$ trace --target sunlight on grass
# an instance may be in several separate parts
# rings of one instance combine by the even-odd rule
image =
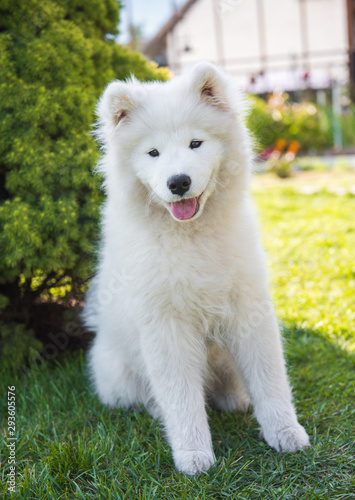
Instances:
[[[351,352],[355,351],[355,336],[352,325],[355,319],[355,262],[354,258],[355,240],[355,196],[351,194],[337,195],[323,189],[310,195],[297,193],[298,181],[288,181],[285,187],[280,181],[270,185],[270,179],[259,175],[254,184],[254,197],[257,207],[262,230],[262,239],[267,252],[273,295],[278,315],[287,326],[294,325],[300,328],[316,330],[322,333],[326,338]],[[263,185],[268,184],[267,190]],[[314,185],[314,175],[312,179]]]

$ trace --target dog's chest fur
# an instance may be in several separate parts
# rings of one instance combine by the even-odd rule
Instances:
[[[145,232],[136,231],[121,235],[115,268],[123,269],[129,278],[128,285],[124,292],[126,300],[131,300],[135,305],[132,310],[150,311],[153,318],[158,311],[172,317],[179,315],[198,324],[204,331],[214,329],[214,324],[229,316],[231,305],[231,296],[235,279],[235,265],[230,240],[226,237],[222,238],[220,234],[208,235],[201,233],[190,234],[186,233],[163,232],[158,235]],[[211,237],[214,239],[214,245],[207,244]]]

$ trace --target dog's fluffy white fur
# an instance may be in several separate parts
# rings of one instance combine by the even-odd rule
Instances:
[[[308,436],[297,420],[287,379],[279,330],[268,290],[266,266],[248,190],[252,161],[250,140],[243,119],[243,100],[235,89],[231,78],[214,65],[200,62],[167,82],[140,83],[133,78],[126,82],[116,81],[109,84],[99,102],[98,110],[99,120],[97,134],[103,145],[103,157],[99,167],[104,174],[107,199],[103,211],[103,235],[98,270],[88,294],[84,314],[87,325],[97,333],[88,359],[95,386],[102,402],[108,405],[139,409],[141,405],[163,422],[178,471],[195,474],[208,469],[215,461],[205,406],[206,402],[228,411],[245,410],[251,401],[265,441],[276,450],[295,451],[309,444]],[[196,213],[182,221],[175,217],[173,207],[181,198],[197,200]],[[181,175],[189,176],[191,185],[186,193],[173,193],[168,178]]]

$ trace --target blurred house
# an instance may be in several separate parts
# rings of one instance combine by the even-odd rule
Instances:
[[[169,65],[174,73],[178,74],[186,65],[201,59],[218,63],[234,75],[241,87],[250,92],[262,94],[279,88],[290,92],[305,89],[327,89],[337,83],[342,85],[355,80],[355,0],[188,0],[143,48],[144,53],[161,65]]]

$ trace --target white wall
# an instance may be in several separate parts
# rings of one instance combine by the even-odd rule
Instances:
[[[347,67],[347,48],[346,0],[197,0],[174,29],[168,39],[168,61],[173,71],[179,73],[184,66],[197,60],[204,59],[223,64],[227,70],[234,74],[244,88],[258,92],[269,91],[276,87],[284,88],[288,90],[305,87],[304,74],[309,69],[309,84],[316,88],[327,87],[331,78],[345,84],[348,78]],[[300,2],[304,2],[306,14],[306,34],[308,49],[308,54],[304,57],[305,41],[302,35]],[[261,15],[260,5],[262,5],[266,39],[262,39],[259,22]],[[255,85],[250,85],[250,78],[253,74],[257,77]],[[221,35],[219,46],[217,42],[218,27]],[[184,51],[187,45],[192,49],[188,52]],[[261,70],[265,72],[263,76],[257,76]],[[262,54],[266,55],[266,61],[262,59]]]

